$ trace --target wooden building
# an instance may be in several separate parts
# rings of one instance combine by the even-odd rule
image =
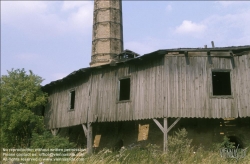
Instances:
[[[166,118],[227,118],[250,117],[250,46],[240,46],[238,47],[208,48],[186,48],[160,50],[141,56],[127,50],[117,56],[117,62],[96,67],[83,68],[73,72],[65,78],[49,83],[42,88],[49,93],[49,100],[45,112],[46,124],[49,129],[55,129],[88,123],[101,122],[123,121],[147,119]]]
[[[93,38],[92,44],[91,67],[83,68],[73,72],[64,78],[47,84],[43,88],[49,95],[48,103],[45,109],[45,121],[47,128],[52,130],[53,134],[60,128],[82,125],[88,141],[87,146],[90,153],[92,146],[92,128],[91,123],[116,122],[130,121],[150,119],[154,121],[164,134],[164,151],[166,150],[167,134],[172,127],[182,118],[235,118],[250,117],[250,46],[201,48],[184,48],[160,50],[141,56],[129,50],[123,50],[122,14],[122,4],[121,0],[104,1],[102,0],[94,0],[94,7]],[[170,126],[167,125],[167,118],[177,118],[175,122]],[[156,119],[163,118],[163,125]]]

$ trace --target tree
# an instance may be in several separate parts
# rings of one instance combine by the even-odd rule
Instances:
[[[8,71],[8,75],[3,75],[1,78],[1,84],[0,88],[1,94],[1,110],[0,108],[1,116],[0,126],[1,134],[1,145],[6,148],[15,147],[28,147],[33,133],[43,133],[44,131],[43,117],[35,114],[35,113],[40,107],[44,106],[47,100],[47,94],[41,91],[41,86],[42,78],[36,75],[30,70],[28,75],[24,69],[13,69],[10,71]]]

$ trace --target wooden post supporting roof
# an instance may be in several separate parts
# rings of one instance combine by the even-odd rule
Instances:
[[[87,139],[87,152],[88,154],[92,154],[92,126],[90,122],[88,123],[87,124],[87,128],[85,124],[82,124],[83,129],[86,137]]]
[[[51,129],[52,135],[55,136],[58,134],[59,130],[59,128],[55,129]]]
[[[163,152],[167,152],[167,140],[168,136],[167,135],[170,130],[178,123],[181,118],[177,118],[173,124],[168,128],[167,122],[167,118],[164,118],[164,122],[162,127],[161,123],[156,119],[153,119],[153,120],[161,130],[162,131],[164,136],[163,137]]]

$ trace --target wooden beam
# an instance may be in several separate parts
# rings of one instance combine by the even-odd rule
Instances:
[[[87,143],[88,149],[88,153],[92,153],[92,142],[93,144],[92,140],[93,142],[92,133],[92,124],[90,121],[88,124],[88,138]]]
[[[89,122],[88,124],[87,122],[87,128],[86,125],[82,124],[83,129],[86,137],[87,139],[87,152],[88,154],[92,154],[92,148],[93,144],[92,146],[93,141],[92,134],[92,125],[90,124],[93,124]]]
[[[164,134],[164,128],[163,127],[158,120],[154,119],[153,120],[157,125]]]
[[[167,152],[167,118],[164,118],[164,120],[163,127],[161,124],[158,120],[154,119],[153,120],[161,130],[163,133],[163,152]]]
[[[163,127],[161,124],[157,119],[153,119],[153,120],[157,125],[163,133],[163,152],[167,152],[168,148],[167,147],[168,132],[178,123],[181,118],[177,118],[172,125],[168,128],[167,118],[164,118],[163,122],[164,120]]]
[[[177,118],[173,124],[168,128],[167,133],[178,123],[181,118]]]
[[[87,137],[88,131],[86,126],[87,125],[83,124],[82,125],[84,132],[86,139]]]
[[[59,128],[55,128],[57,129],[51,129],[52,135],[55,136],[58,134],[59,130]]]
[[[88,135],[87,142],[88,154],[92,154],[93,139],[92,138],[92,125],[89,121],[88,126]]]
[[[167,149],[167,143],[168,139],[167,141],[168,137],[168,129],[167,118],[164,118],[164,134],[163,139],[164,137],[163,142],[163,152],[167,152],[168,147]]]

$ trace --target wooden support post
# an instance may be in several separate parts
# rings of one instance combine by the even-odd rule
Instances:
[[[92,136],[92,126],[90,122],[88,124],[88,133],[87,142],[87,146],[88,154],[92,154],[92,148],[93,144],[91,143],[93,143],[92,139],[93,141]]]
[[[59,128],[55,129],[51,129],[52,135],[55,136],[58,134],[59,130]]]
[[[92,148],[93,144],[92,146],[93,141],[92,136],[92,126],[90,122],[88,123],[87,124],[87,128],[86,125],[82,124],[83,129],[86,137],[87,139],[87,152],[88,154],[92,154]]]
[[[86,125],[82,124],[82,125],[84,132],[86,138],[87,138],[88,132]]]
[[[163,133],[163,152],[167,152],[168,148],[167,149],[167,145],[168,139],[167,141],[168,137],[168,132],[178,123],[181,118],[176,119],[174,123],[168,128],[167,118],[164,118],[164,122],[162,127],[161,123],[156,119],[153,119],[153,120],[157,125]]]
[[[154,119],[153,120],[164,134],[164,129],[161,124],[160,124],[158,120]]]
[[[179,122],[181,118],[177,118],[172,125],[168,128],[167,132],[168,132]]]
[[[157,125],[163,133],[163,152],[166,152],[167,150],[167,118],[164,118],[164,122],[163,127],[161,124],[158,120],[154,119],[153,120]]]
[[[167,152],[167,142],[168,134],[167,130],[168,130],[167,118],[164,118],[164,134],[163,139],[164,137],[163,142],[163,152]]]

